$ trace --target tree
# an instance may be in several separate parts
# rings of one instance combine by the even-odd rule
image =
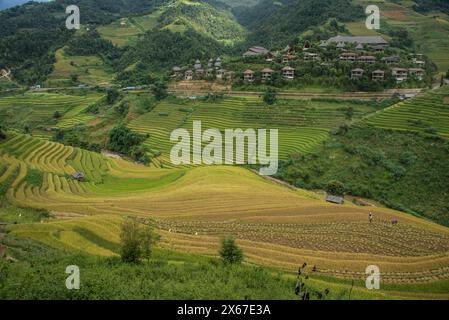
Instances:
[[[132,132],[130,129],[123,125],[120,125],[115,127],[110,131],[109,135],[109,139],[108,148],[112,151],[118,152],[123,154],[127,154],[129,155],[132,148],[137,145],[144,141],[146,137],[142,135]]]
[[[4,140],[6,137],[6,130],[1,124],[0,126],[0,140]]]
[[[74,73],[72,74],[70,74],[70,78],[72,83],[74,83],[78,82],[78,75]]]
[[[149,260],[152,254],[153,245],[154,241],[154,237],[153,232],[151,228],[147,226],[145,226],[142,231],[141,238],[142,254],[143,258]]]
[[[266,104],[271,105],[273,105],[277,100],[277,90],[273,88],[268,88],[265,92],[263,96],[263,100]]]
[[[221,247],[219,253],[224,263],[229,264],[238,264],[242,262],[243,260],[243,254],[242,250],[238,247],[235,241],[235,237],[229,236],[222,240]]]
[[[163,81],[158,81],[153,85],[151,90],[156,99],[159,101],[167,97],[168,96],[167,89],[167,84]]]
[[[344,184],[336,180],[331,180],[333,181],[328,182],[326,186],[325,187],[325,191],[329,194],[337,196],[343,196],[344,194],[345,189]]]
[[[353,107],[348,107],[345,111],[345,115],[347,120],[352,120],[354,113],[354,111]]]
[[[110,105],[114,104],[117,99],[118,99],[120,95],[119,91],[115,88],[112,88],[107,91],[106,102]]]
[[[58,119],[62,116],[61,115],[59,111],[55,111],[53,115],[53,118]]]
[[[139,222],[131,218],[127,218],[123,223],[121,229],[120,239],[121,243],[121,248],[120,253],[122,261],[128,263],[137,263],[142,257],[148,260],[151,256],[154,239],[153,233],[150,227],[139,223]]]

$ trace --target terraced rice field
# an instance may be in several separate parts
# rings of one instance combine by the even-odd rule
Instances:
[[[436,91],[428,92],[427,94],[399,103],[380,112],[373,116],[368,118],[366,122],[370,125],[381,128],[398,130],[413,131],[431,133],[435,133],[444,138],[449,138],[449,106],[445,101],[449,95],[449,88],[446,86]]]
[[[81,119],[77,118],[87,107],[101,98],[101,95],[95,94],[90,94],[83,96],[68,95],[49,93],[28,93],[20,95],[0,97],[0,121],[7,123],[14,127],[20,127],[20,124],[26,124],[32,127],[39,125],[43,125],[47,124],[49,127],[54,126],[55,120],[53,117],[56,111],[63,115],[61,128],[73,124],[80,123]]]
[[[82,83],[94,86],[98,85],[103,86],[109,85],[114,77],[114,71],[108,66],[97,56],[69,56],[64,53],[64,49],[60,49],[56,51],[56,62],[54,65],[54,70],[47,80],[48,87],[65,86],[74,86],[71,82],[71,75],[75,73],[78,77],[78,80]]]
[[[170,133],[177,128],[184,128],[192,132],[193,121],[201,121],[203,131],[212,128],[218,129],[224,134],[224,129],[235,129],[239,128],[243,130],[250,128],[256,129],[279,129],[279,155],[282,160],[294,153],[307,153],[313,151],[315,147],[327,138],[329,130],[336,127],[345,121],[345,110],[349,107],[354,107],[354,119],[360,118],[365,114],[375,110],[367,105],[354,104],[347,102],[299,101],[295,100],[286,101],[282,104],[271,107],[265,107],[259,98],[246,97],[248,98],[228,98],[216,102],[173,100],[164,101],[151,111],[132,121],[128,126],[133,130],[140,133],[147,133],[151,136],[145,143],[154,155],[161,155],[153,159],[153,165],[166,168],[171,167],[169,156],[171,148],[176,144],[170,141]]]
[[[102,37],[110,41],[114,44],[118,46],[122,46],[133,43],[138,37],[140,35],[153,28],[157,25],[157,20],[161,13],[162,12],[157,11],[151,14],[137,17],[125,18],[115,21],[109,25],[99,27],[98,30]]]
[[[58,217],[66,219],[31,225],[12,226],[12,232],[62,248],[84,251],[100,255],[112,255],[116,252],[120,222],[123,216],[136,216],[155,226],[162,237],[159,245],[166,248],[209,255],[216,255],[220,238],[226,234],[235,234],[244,250],[248,261],[282,268],[291,271],[304,261],[317,266],[321,274],[347,278],[362,277],[367,264],[378,264],[383,272],[383,281],[394,283],[411,283],[440,281],[449,277],[449,229],[393,210],[346,205],[340,206],[328,204],[315,194],[300,190],[294,190],[273,182],[241,168],[220,166],[183,169],[153,169],[114,159],[110,159],[97,154],[22,135],[14,135],[0,145],[0,182],[7,187],[6,197],[12,204],[46,209]],[[29,167],[44,173],[42,186],[28,184],[27,178]],[[83,183],[72,179],[69,174],[75,171],[85,172],[88,178]],[[367,219],[369,210],[374,213],[375,220],[371,225]],[[400,224],[392,226],[390,220],[397,218]]]

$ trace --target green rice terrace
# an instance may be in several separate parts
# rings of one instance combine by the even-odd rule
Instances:
[[[100,94],[74,95],[51,93],[29,93],[31,92],[18,95],[0,97],[0,118],[2,123],[13,126],[14,128],[21,129],[27,126],[34,128],[38,126],[45,127],[56,127],[65,128],[94,119],[91,115],[84,114],[86,109],[101,98]],[[56,120],[55,116],[56,113],[60,115]]]
[[[380,128],[407,131],[413,131],[431,134],[436,134],[444,138],[449,139],[449,105],[448,101],[449,91],[449,87],[446,86],[436,91],[433,91],[413,99],[398,103],[386,109],[367,119],[367,124]]]
[[[327,138],[331,129],[336,129],[348,119],[348,110],[352,110],[350,118],[354,121],[361,119],[364,115],[382,108],[383,104],[370,101],[344,101],[320,99],[310,100],[282,100],[273,106],[267,106],[258,98],[245,98],[226,98],[215,101],[192,101],[176,99],[171,99],[161,102],[151,111],[135,119],[128,124],[129,128],[140,133],[147,133],[151,135],[145,143],[154,155],[153,164],[157,166],[170,167],[169,160],[169,154],[174,142],[170,142],[170,133],[175,129],[180,128],[191,129],[193,121],[201,121],[203,130],[211,128],[216,128],[223,132],[226,129],[243,129],[254,128],[279,129],[279,155],[281,159],[286,159],[290,154],[311,152]]]

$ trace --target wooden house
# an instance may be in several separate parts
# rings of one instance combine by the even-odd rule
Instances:
[[[381,70],[376,70],[372,72],[372,80],[379,81],[383,81],[385,77],[385,71]]]
[[[244,81],[248,83],[250,83],[254,82],[255,78],[255,72],[249,69],[247,70],[245,70],[243,74],[244,76]]]
[[[347,62],[355,62],[357,59],[357,55],[356,53],[346,52],[341,54],[340,53],[339,59],[340,61]]]
[[[356,68],[356,69],[351,70],[351,78],[354,79],[363,77],[364,71],[364,70],[360,68]]]
[[[287,80],[291,80],[294,79],[295,75],[295,69],[291,67],[287,66],[283,68],[282,71],[283,78]]]
[[[408,70],[404,68],[392,68],[392,74],[395,78],[398,84],[399,83],[405,81],[408,79]]]
[[[265,68],[261,71],[262,77],[262,81],[267,81],[271,80],[272,75],[274,72],[275,71],[269,68]]]
[[[358,59],[359,62],[369,64],[374,64],[376,61],[376,57],[372,56],[360,56]]]

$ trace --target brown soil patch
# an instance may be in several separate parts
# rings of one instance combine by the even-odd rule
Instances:
[[[384,16],[393,20],[398,20],[402,21],[407,19],[406,12],[407,11],[403,11],[397,10],[395,11],[383,11],[381,14]]]

